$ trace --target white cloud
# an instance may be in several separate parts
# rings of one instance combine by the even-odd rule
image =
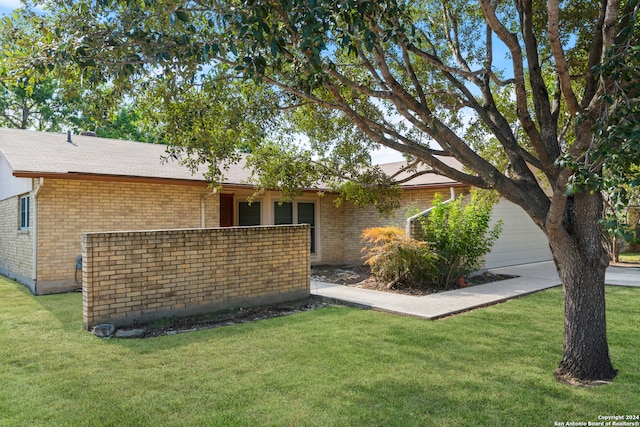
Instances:
[[[0,7],[11,9],[19,8],[19,7],[23,6],[20,0],[0,0]]]

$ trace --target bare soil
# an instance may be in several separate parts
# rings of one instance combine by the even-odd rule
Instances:
[[[142,337],[146,338],[190,332],[205,329],[210,329],[273,318],[322,308],[330,304],[319,297],[311,297],[295,301],[262,306],[242,308],[220,312],[177,318],[168,318],[145,324],[138,324],[124,330],[139,329],[144,330]],[[330,305],[337,305],[333,301]]]

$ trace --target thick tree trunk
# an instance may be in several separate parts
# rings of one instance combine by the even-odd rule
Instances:
[[[561,260],[555,260],[563,284],[565,309],[564,328],[563,358],[555,373],[557,379],[571,384],[590,383],[597,381],[609,381],[613,379],[617,372],[613,367],[610,360],[606,332],[605,300],[604,291],[604,267],[595,263],[587,263],[575,262],[565,257]]]
[[[605,271],[608,265],[608,257],[602,243],[601,227],[598,221],[602,207],[600,195],[581,194],[569,199],[563,224],[564,236],[550,236],[550,242],[556,266],[563,286],[565,307],[563,357],[555,373],[557,380],[573,384],[586,384],[612,380],[617,374],[611,363],[607,341],[604,285]]]

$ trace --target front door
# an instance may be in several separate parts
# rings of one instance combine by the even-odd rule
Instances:
[[[234,225],[234,198],[233,194],[220,194],[220,227],[230,227]]]

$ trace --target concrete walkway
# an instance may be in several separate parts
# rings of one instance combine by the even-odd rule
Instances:
[[[513,275],[520,277],[423,296],[414,296],[370,290],[311,280],[311,294],[346,302],[378,310],[431,319],[435,319],[475,308],[494,304],[527,294],[558,286],[560,281],[552,261],[491,269],[491,273]],[[606,284],[640,287],[640,268],[609,267],[606,274]]]

